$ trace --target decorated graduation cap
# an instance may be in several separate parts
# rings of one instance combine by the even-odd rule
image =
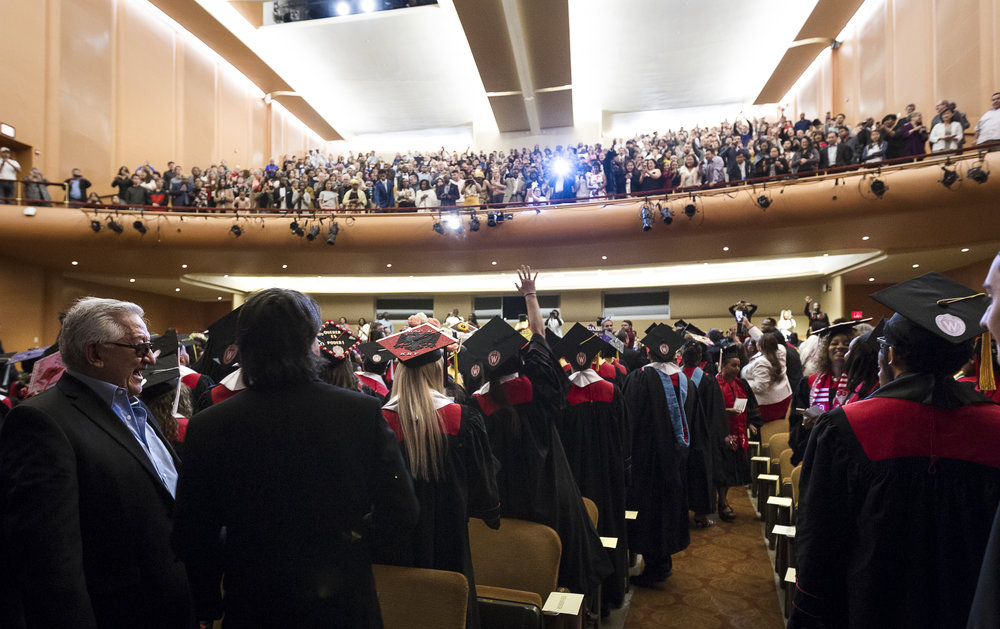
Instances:
[[[377,343],[386,349],[408,367],[417,367],[443,359],[441,348],[454,343],[454,339],[444,333],[437,327],[427,322],[416,327],[410,328],[398,333],[378,340]]]
[[[672,359],[676,351],[683,343],[683,338],[676,332],[668,326],[663,324],[658,324],[649,328],[646,335],[641,341],[648,351],[652,360],[663,362],[668,362]]]
[[[154,399],[165,393],[176,389],[179,383],[180,373],[178,358],[178,336],[176,330],[172,328],[151,341],[152,350],[157,361],[145,369],[142,393],[142,398],[148,400]]]
[[[386,368],[393,358],[393,354],[387,349],[376,342],[370,342],[359,344],[358,350],[362,357],[364,370],[368,372],[382,374]]]
[[[317,336],[320,343],[320,351],[328,358],[335,360],[342,360],[349,355],[349,352],[358,345],[359,341],[351,332],[341,327],[334,321],[328,319],[320,330]]]
[[[515,370],[520,364],[520,349],[529,342],[499,316],[495,316],[464,342],[464,347],[471,352],[473,359],[469,372],[472,379],[488,379],[494,375],[508,373]]]
[[[603,331],[597,335],[597,336],[602,345],[601,352],[604,357],[617,357],[617,355],[625,350],[625,345],[616,335]]]
[[[818,335],[822,338],[831,338],[836,335],[841,334],[846,334],[853,336],[855,327],[860,324],[868,322],[872,320],[871,318],[866,318],[862,319],[852,320],[833,324],[825,328],[822,328],[814,333]]]
[[[579,323],[575,323],[554,348],[554,352],[573,366],[574,370],[581,370],[587,368],[599,352],[607,346],[604,341]]]
[[[898,315],[938,338],[952,344],[957,344],[974,339],[983,332],[979,322],[989,305],[989,299],[984,293],[969,288],[939,273],[929,273],[922,276],[896,284],[871,295],[873,299],[894,310]],[[891,344],[902,331],[894,315],[885,328],[885,337]]]

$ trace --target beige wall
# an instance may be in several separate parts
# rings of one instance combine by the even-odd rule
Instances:
[[[1000,0],[868,0],[878,5],[867,20],[845,37],[839,49],[825,51],[786,97],[785,101],[797,119],[799,111],[811,118],[823,118],[826,111],[845,113],[849,123],[903,111],[908,103],[915,103],[928,125],[935,112],[934,103],[944,98],[957,102],[959,110],[965,112],[973,126],[981,114],[990,108],[990,95],[1000,87]]]
[[[261,91],[214,53],[185,33],[179,33],[146,3],[127,0],[37,0],[33,2],[5,3],[0,38],[17,62],[5,64],[5,85],[17,87],[0,91],[0,120],[17,128],[17,140],[38,150],[32,162],[51,180],[64,180],[74,166],[82,168],[98,193],[107,194],[118,167],[126,164],[131,170],[146,160],[161,171],[169,160],[178,162],[187,173],[193,164],[204,168],[225,159],[230,166],[263,166],[271,156],[298,154],[322,145],[322,141],[277,104],[265,105]]]
[[[232,306],[230,302],[202,302],[79,281],[62,277],[60,272],[46,270],[8,258],[0,257],[0,294],[5,295],[0,301],[0,339],[6,352],[17,351],[53,343],[59,330],[59,314],[64,311],[79,297],[94,296],[132,301],[144,307],[151,332],[158,333],[172,326],[183,332],[200,331],[229,311]]]
[[[805,320],[801,313],[806,295],[819,300],[832,319],[852,310],[851,303],[840,304],[833,293],[822,293],[822,284],[833,284],[831,277],[818,280],[762,282],[674,287],[670,289],[671,320],[684,319],[706,330],[712,327],[727,329],[734,323],[728,312],[728,307],[741,298],[758,305],[755,322],[766,316],[777,317],[783,308],[791,309],[800,326],[805,327]],[[602,311],[602,290],[581,290],[561,292],[561,313],[566,329],[576,322],[586,325],[594,323]],[[371,321],[374,314],[374,295],[314,295],[325,319],[336,319],[343,315],[353,324],[362,316]],[[443,321],[453,307],[458,307],[463,317],[472,311],[473,294],[438,294],[434,296],[434,316]],[[653,321],[633,318],[633,324],[640,334]],[[621,317],[614,317],[617,329]],[[539,289],[545,293],[543,284]]]

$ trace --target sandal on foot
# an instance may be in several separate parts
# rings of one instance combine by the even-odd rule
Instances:
[[[726,504],[719,506],[718,513],[719,518],[727,522],[731,522],[735,520],[735,513],[733,509],[730,505]]]

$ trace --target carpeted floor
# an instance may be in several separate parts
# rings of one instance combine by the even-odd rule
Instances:
[[[769,559],[760,521],[756,520],[747,493],[741,488],[730,488],[729,499],[738,516],[734,523],[719,522],[707,529],[691,529],[691,545],[683,552],[673,556],[673,575],[658,588],[632,588],[631,602],[624,624],[625,629],[696,628],[783,629],[784,623],[776,591],[772,565]]]

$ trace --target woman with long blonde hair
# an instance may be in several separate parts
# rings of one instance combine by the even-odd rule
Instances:
[[[471,407],[458,404],[444,393],[444,358],[441,348],[452,343],[452,339],[430,324],[424,324],[377,341],[400,360],[395,372],[390,399],[383,408],[383,415],[400,445],[414,482],[414,488],[420,504],[420,517],[408,548],[392,561],[408,566],[462,572],[469,583],[469,604],[466,626],[472,628],[480,627],[467,525],[468,517],[479,517],[494,529],[499,526],[499,500],[494,462],[482,415]]]

